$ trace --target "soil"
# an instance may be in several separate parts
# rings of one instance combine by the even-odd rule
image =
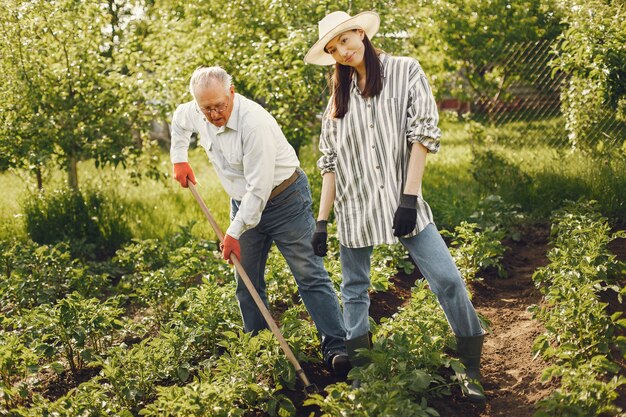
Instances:
[[[526,229],[519,241],[508,240],[502,243],[508,248],[504,255],[503,264],[508,274],[508,278],[499,278],[494,271],[488,271],[470,285],[474,305],[479,314],[490,321],[490,331],[485,340],[481,368],[487,400],[484,404],[473,404],[463,398],[459,389],[454,390],[451,397],[429,400],[429,404],[443,417],[532,417],[535,411],[534,404],[549,395],[557,386],[553,383],[543,383],[540,378],[543,370],[547,365],[540,357],[533,357],[532,342],[545,330],[540,323],[533,320],[528,307],[542,302],[541,294],[532,281],[533,271],[548,263],[547,257],[549,229],[547,224]],[[410,290],[420,273],[417,267],[412,275],[401,274],[391,279],[393,285],[388,292],[371,294],[370,316],[378,322],[383,317],[391,317],[410,297]],[[326,385],[336,382],[336,378],[320,364],[302,364],[306,374],[322,392]],[[315,407],[302,407],[304,394],[289,392],[290,397],[298,409],[297,416],[308,417],[321,415]],[[626,239],[616,239],[609,247],[621,261],[626,261]],[[616,401],[621,405],[624,399]]]

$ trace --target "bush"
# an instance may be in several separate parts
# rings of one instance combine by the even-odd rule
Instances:
[[[52,244],[63,241],[69,242],[73,256],[90,259],[101,259],[112,256],[122,245],[130,240],[131,236],[130,228],[124,223],[124,217],[119,206],[101,192],[91,191],[84,194],[78,191],[65,188],[56,190],[49,194],[41,193],[23,204],[27,232],[34,241],[41,244]]]

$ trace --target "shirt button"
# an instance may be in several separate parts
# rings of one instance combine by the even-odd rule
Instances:
[[[375,146],[373,145],[370,147],[373,149],[375,149]]]
[[[375,126],[372,124],[370,124],[369,127],[372,128]]]
[[[368,104],[368,108],[371,108],[371,104]]]
[[[377,166],[374,168],[379,169],[380,169],[380,166]]]
[[[384,189],[384,185],[380,185],[380,188],[383,189]]]

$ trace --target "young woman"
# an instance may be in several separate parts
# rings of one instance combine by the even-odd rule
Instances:
[[[390,56],[374,48],[370,40],[379,29],[379,16],[374,12],[364,12],[352,17],[343,12],[333,12],[319,22],[319,39],[304,58],[307,63],[319,65],[335,65],[331,96],[323,118],[320,140],[320,149],[323,155],[318,162],[323,179],[318,221],[312,243],[317,256],[326,256],[326,227],[333,202],[339,239],[343,279],[341,289],[347,334],[346,347],[354,366],[364,365],[363,360],[355,357],[355,349],[369,348],[369,323],[368,319],[371,252],[374,245],[401,242],[424,275],[444,311],[457,340],[458,354],[468,373],[462,375],[466,395],[472,400],[481,401],[485,399],[479,380],[480,358],[484,334],[464,283],[445,243],[436,229],[430,208],[422,196],[421,187],[427,153],[436,153],[439,148],[438,112],[430,87],[418,62],[411,58]]]

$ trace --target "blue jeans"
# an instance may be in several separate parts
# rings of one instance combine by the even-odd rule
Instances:
[[[301,298],[313,320],[320,335],[322,352],[326,361],[332,354],[345,351],[345,329],[338,299],[323,263],[323,258],[316,256],[312,250],[311,240],[315,225],[311,207],[312,203],[307,176],[301,171],[297,180],[277,196],[269,200],[262,214],[259,224],[243,233],[239,239],[242,265],[266,306],[268,305],[264,275],[265,266],[273,241],[284,257],[296,281]],[[236,271],[237,283],[236,291],[245,331],[255,333],[268,327],[253,299]],[[231,221],[237,213],[240,202],[231,199]]]
[[[426,228],[414,237],[400,239],[414,261],[422,272],[439,302],[455,335],[460,336],[476,336],[484,334],[474,308],[469,298],[465,285],[450,253],[444,241],[434,225],[430,223]],[[370,301],[368,291],[370,284],[370,270],[372,246],[360,248],[348,248],[341,245],[340,250],[340,258],[342,267],[343,279],[341,290],[347,334],[346,338],[350,340],[366,334],[369,330],[369,309]]]

